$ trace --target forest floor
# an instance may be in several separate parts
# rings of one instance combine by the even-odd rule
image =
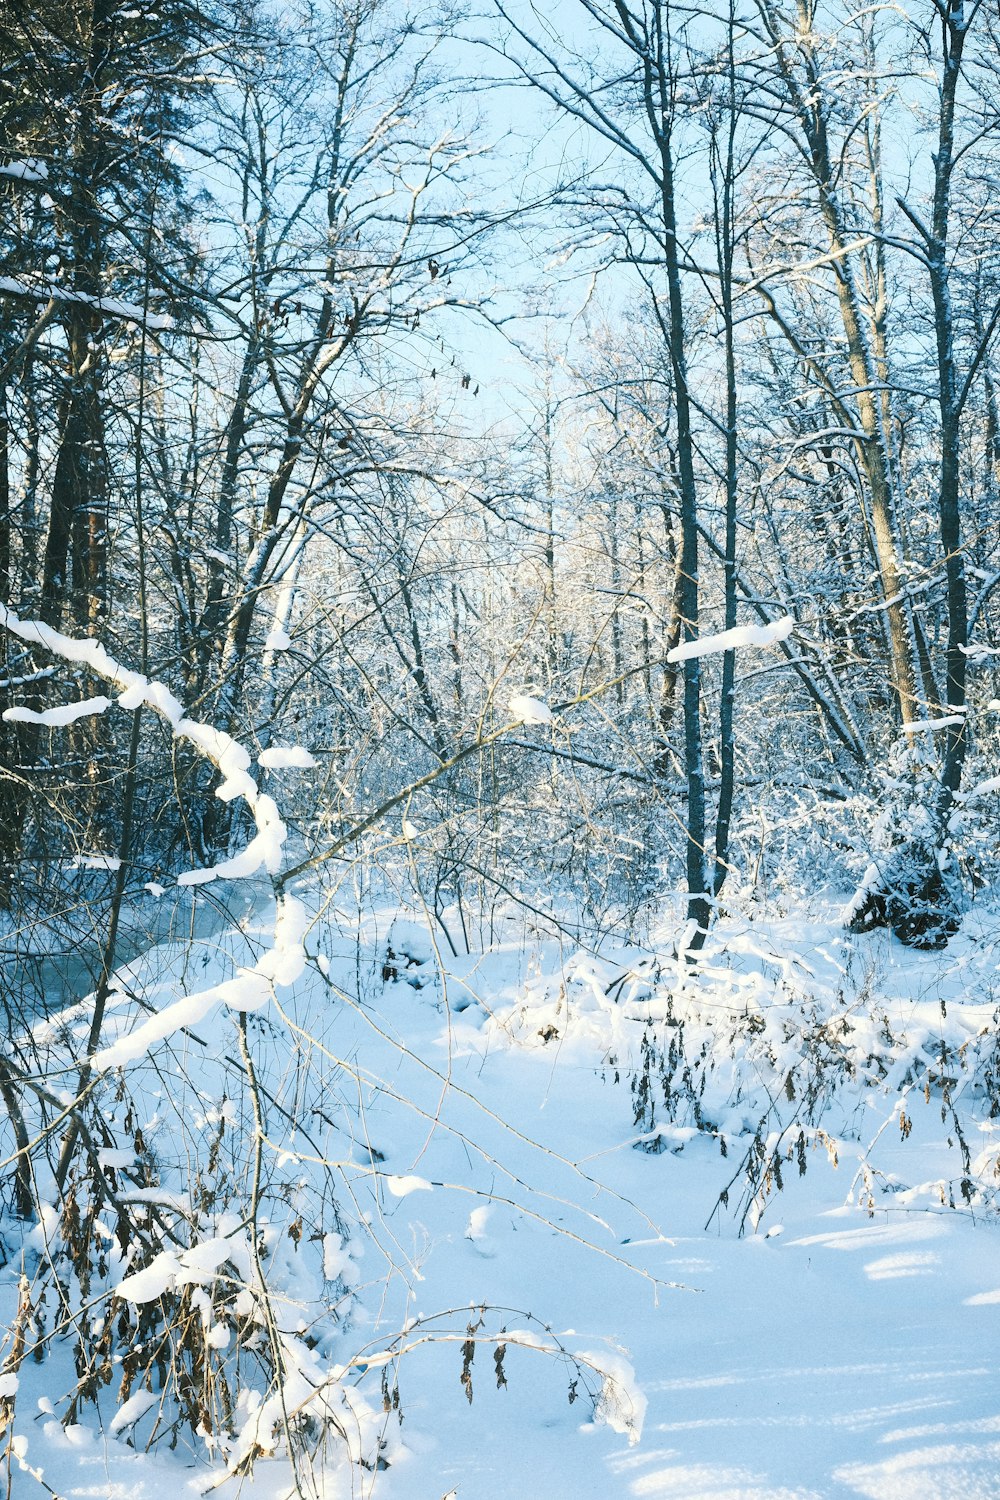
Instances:
[[[861,1081],[831,1090],[823,1127],[740,1224],[741,1096],[773,1088],[781,1073],[704,1094],[717,1118],[725,1095],[730,1149],[724,1157],[717,1136],[668,1121],[636,1120],[630,1077],[642,1077],[643,1037],[655,1034],[670,967],[646,984],[657,934],[641,949],[587,948],[523,934],[461,958],[445,956],[422,924],[384,908],[314,925],[305,946],[319,961],[249,1027],[263,1076],[286,1079],[306,1052],[335,1062],[313,1113],[340,1144],[340,1239],[327,1240],[323,1286],[284,1231],[273,1261],[276,1294],[306,1328],[333,1280],[342,1292],[337,1339],[321,1347],[357,1388],[359,1424],[383,1421],[384,1467],[346,1463],[334,1446],[299,1481],[300,1493],[328,1500],[505,1500],[524,1495],[650,1500],[998,1500],[1000,1493],[1000,1237],[995,1208],[979,1199],[948,1208],[955,1146],[935,1088],[881,1089]],[[941,954],[911,954],[883,934],[846,939],[833,899],[800,912],[730,919],[707,960],[701,1005],[726,1011],[788,1001],[789,974],[851,1009],[851,996],[876,994],[901,1027],[950,1007],[980,1027],[1000,926],[985,908]],[[218,1459],[188,1435],[172,1450],[150,1411],[130,1429],[115,1420],[114,1384],[64,1428],[60,1400],[73,1383],[69,1345],[19,1370],[11,1494],[146,1500],[213,1493],[221,1500],[275,1500],[296,1492],[286,1457],[261,1458],[251,1475],[226,1479]],[[230,972],[242,949],[266,941],[267,913],[260,907],[233,947],[214,935],[155,948],[128,967],[111,1027],[134,1025],[128,994],[179,991]],[[205,1112],[222,1091],[216,1069],[233,1017],[221,1006],[198,1027],[183,1064]],[[149,1130],[168,1162],[171,1112],[188,1108],[162,1059],[146,1080]],[[272,1116],[268,1139],[274,1173],[311,1171],[304,1137]],[[380,1416],[383,1357],[404,1328],[407,1351],[392,1369],[402,1422]],[[1,1321],[9,1322],[21,1259],[30,1271],[39,1233],[18,1250],[10,1230]],[[996,1152],[997,1135],[986,1101],[969,1097],[965,1124]]]

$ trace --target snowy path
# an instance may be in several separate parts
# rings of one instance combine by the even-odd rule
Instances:
[[[549,1044],[539,1040],[547,1009],[523,1013],[526,974],[543,987],[553,952],[512,950],[452,963],[445,984],[381,983],[382,946],[372,945],[365,969],[350,935],[325,942],[329,992],[314,972],[287,1005],[334,1056],[350,1062],[324,1104],[340,1151],[349,1146],[350,1207],[367,1242],[358,1302],[334,1355],[345,1362],[389,1346],[406,1322],[417,1320],[398,1373],[404,1449],[382,1473],[334,1465],[318,1472],[314,1500],[508,1500],[529,1495],[558,1500],[1000,1500],[1000,1233],[969,1215],[880,1198],[873,1218],[846,1202],[858,1162],[811,1149],[804,1177],[791,1164],[756,1233],[740,1238],[731,1212],[707,1220],[738,1163],[706,1135],[657,1156],[636,1149],[628,1081],[617,1083],[585,1017]],[[57,1361],[22,1367],[18,1407],[28,1444],[25,1459],[63,1499],[151,1500],[201,1494],[213,1476],[194,1446],[138,1454],[110,1435],[114,1392],[102,1398],[102,1428],[91,1409],[66,1433],[46,1410],[59,1377]],[[492,1338],[526,1328],[536,1338],[547,1326],[569,1352],[632,1369],[646,1407],[640,1440],[630,1444],[626,1424],[595,1423],[584,1376],[568,1361],[508,1343],[498,1389]],[[944,1176],[940,1100],[917,1091],[907,1102],[913,1130],[883,1135],[880,1164],[910,1183]],[[263,1460],[251,1476],[213,1489],[219,1500],[285,1500],[291,1491],[285,1461]],[[859,1093],[842,1103],[866,1142],[886,1117],[887,1101]],[[464,1387],[461,1342],[484,1306],[479,1344]],[[281,1028],[266,1023],[256,1045],[281,1068]],[[15,1465],[13,1496],[34,1500],[38,1481]],[[375,1359],[360,1385],[376,1402],[382,1368]],[[199,983],[218,979],[208,948]],[[397,950],[418,934],[394,927]],[[618,1006],[611,1020],[627,1032],[632,1023]],[[222,1009],[207,1026],[231,1027]],[[291,1133],[274,1147],[297,1149]],[[363,1132],[357,1129],[360,1078]]]
[[[487,1279],[496,1291],[551,1308],[572,1306],[589,1345],[615,1334],[625,1342],[649,1403],[642,1440],[634,1447],[567,1404],[565,1375],[539,1356],[507,1351],[508,1388],[496,1390],[489,1353],[480,1352],[474,1401],[469,1407],[460,1388],[458,1351],[453,1344],[411,1356],[402,1381],[406,1458],[379,1476],[328,1476],[323,1500],[374,1494],[382,1500],[508,1500],[533,1494],[554,1500],[815,1500],[995,1500],[1000,1494],[1000,1267],[994,1233],[943,1219],[861,1227],[838,1217],[822,1232],[809,1216],[776,1240],[723,1241],[691,1236],[662,1251],[659,1268],[703,1287],[701,1294],[667,1293],[655,1309],[647,1292],[616,1277],[570,1278],[539,1235],[529,1271],[515,1266],[513,1241],[524,1229],[497,1228],[488,1247],[502,1272]],[[32,1442],[36,1462],[45,1454],[45,1476],[67,1500],[98,1495],[131,1500],[158,1500],[170,1490],[194,1497],[204,1481],[169,1460],[138,1455],[83,1428],[65,1435],[51,1422]],[[486,1295],[481,1253],[467,1240],[439,1243],[424,1270],[435,1281],[460,1281]],[[261,1464],[252,1483],[226,1485],[216,1494],[274,1500],[287,1494],[285,1467]],[[22,1475],[13,1493],[38,1493]]]
[[[775,1208],[782,1233],[737,1239],[728,1224],[720,1237],[700,1231],[721,1165],[698,1143],[679,1157],[619,1153],[614,1186],[649,1209],[675,1243],[621,1246],[639,1266],[700,1290],[662,1292],[658,1302],[636,1277],[494,1209],[485,1247],[445,1235],[422,1270],[427,1279],[470,1300],[490,1297],[543,1314],[557,1332],[573,1326],[587,1347],[600,1347],[602,1336],[624,1345],[648,1404],[641,1442],[632,1448],[605,1428],[584,1427],[565,1400],[565,1384],[551,1367],[528,1370],[528,1355],[518,1361],[527,1387],[497,1390],[485,1369],[471,1409],[462,1401],[456,1353],[428,1355],[426,1384],[415,1366],[403,1375],[405,1432],[418,1454],[382,1478],[386,1500],[422,1500],[447,1494],[497,1500],[536,1492],[555,1497],[662,1497],[666,1500],[951,1500],[996,1500],[1000,1495],[1000,1236],[953,1213],[878,1213],[871,1222],[857,1210],[826,1206],[842,1200],[847,1183],[824,1162],[787,1187]]]
[[[480,1409],[463,1410],[454,1369],[445,1432],[428,1451],[389,1476],[385,1493],[399,1500],[448,1492],[495,1500],[539,1490],[557,1496],[673,1497],[677,1500],[815,1500],[864,1496],[887,1500],[994,1500],[1000,1493],[1000,1384],[997,1373],[1000,1303],[970,1306],[967,1299],[1000,1282],[995,1247],[981,1244],[986,1235],[950,1225],[939,1235],[932,1223],[832,1231],[822,1239],[714,1243],[698,1238],[679,1240],[664,1266],[705,1288],[699,1296],[669,1295],[657,1312],[624,1295],[592,1313],[620,1330],[649,1401],[642,1441],[632,1449],[602,1431],[574,1433],[571,1418],[560,1413],[555,1393],[539,1392],[535,1423],[509,1392],[485,1391]],[[440,1396],[409,1412],[415,1426],[431,1419]]]

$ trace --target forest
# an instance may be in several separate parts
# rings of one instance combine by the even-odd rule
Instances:
[[[13,1497],[99,1495],[503,1500],[543,1485],[559,1496],[836,1500],[1000,1497],[1000,1412],[985,1330],[1000,1306],[1000,394],[1000,13],[992,0],[421,0],[0,0],[0,1004],[0,1479]]]

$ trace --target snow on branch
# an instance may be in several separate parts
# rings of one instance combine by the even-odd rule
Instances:
[[[16,180],[28,183],[43,183],[48,181],[48,173],[46,165],[42,161],[34,159],[29,159],[22,161],[12,161],[0,166],[0,177]]]
[[[1000,775],[982,781],[966,792],[956,794],[956,801],[965,806],[980,798],[1000,791]]]
[[[247,750],[227,732],[185,716],[181,703],[164,684],[120,664],[94,638],[74,639],[37,620],[20,620],[16,614],[0,604],[0,623],[12,634],[69,662],[80,663],[121,690],[117,703],[125,710],[135,710],[145,703],[169,723],[176,738],[187,739],[218,768],[223,780],[214,793],[225,803],[241,797],[249,807],[257,825],[257,835],[237,856],[207,869],[187,872],[180,877],[179,884],[202,884],[218,878],[243,878],[255,874],[262,866],[273,875],[280,867],[287,830],[272,797],[260,793],[256,781],[248,772],[253,759]],[[96,698],[35,714],[32,710],[14,708],[4,712],[4,717],[52,725],[69,723],[86,713],[100,712],[112,704],[108,698]]]
[[[631,1364],[619,1354],[614,1354],[607,1350],[582,1350],[574,1352],[577,1361],[588,1366],[601,1376],[602,1385],[595,1409],[595,1420],[627,1438],[629,1445],[634,1446],[640,1441],[647,1408],[647,1399],[637,1381]]]
[[[35,711],[22,707],[13,707],[4,711],[0,717],[7,722],[22,722],[51,727],[61,727],[72,723],[82,718],[102,713],[111,706],[112,700],[102,695],[92,698],[54,707],[43,711]]]
[[[901,726],[903,734],[912,734],[938,730],[965,724],[967,715],[963,712],[944,716],[943,717],[904,721]]]
[[[258,757],[258,764],[263,768],[270,770],[293,769],[316,769],[317,763],[314,757],[302,747],[296,746],[292,747],[274,746],[262,751]]]
[[[82,664],[120,690],[117,706],[133,711],[146,704],[168,722],[175,738],[188,740],[217,767],[223,779],[214,794],[226,802],[242,797],[253,816],[258,831],[242,851],[212,867],[184,872],[178,878],[178,885],[200,885],[219,878],[238,879],[254,875],[261,867],[275,875],[282,861],[288,831],[272,797],[261,793],[249,770],[251,754],[227,732],[186,717],[181,703],[164,684],[123,666],[97,640],[71,638],[38,620],[23,620],[0,603],[0,624],[11,634],[66,661]],[[103,1070],[142,1056],[155,1042],[199,1021],[218,1002],[243,1011],[257,1009],[269,1000],[272,986],[293,984],[306,967],[304,937],[310,921],[301,901],[283,894],[278,898],[274,942],[252,968],[240,969],[235,977],[183,998],[153,1016],[131,1033],[96,1053],[93,1065]],[[102,712],[113,703],[110,698],[96,698],[37,714],[27,710],[7,710],[3,716],[50,724],[67,724],[86,713]]]
[[[285,895],[278,899],[273,946],[264,952],[252,968],[240,968],[234,977],[185,996],[150,1017],[133,1031],[119,1038],[94,1054],[93,1065],[99,1072],[121,1066],[146,1054],[154,1044],[200,1022],[216,1005],[224,1004],[232,1010],[247,1012],[261,1009],[269,1000],[274,986],[291,986],[305,970],[307,959],[303,940],[310,923],[308,912],[297,898]]]
[[[682,643],[668,652],[667,661],[672,663],[749,646],[764,647],[783,641],[791,634],[795,624],[793,617],[786,616],[767,625],[759,626],[742,626]]]
[[[538,698],[524,694],[516,694],[509,699],[508,708],[514,722],[522,724],[536,724],[541,725],[554,723],[554,717],[548,705]]]
[[[150,330],[156,332],[167,331],[175,325],[170,315],[149,313],[140,306],[119,298],[95,296],[77,291],[71,291],[54,282],[33,283],[2,275],[0,279],[0,294],[41,303],[51,300],[56,303],[86,305],[105,315],[143,324]]]

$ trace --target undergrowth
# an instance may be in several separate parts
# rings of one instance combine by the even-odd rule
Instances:
[[[552,977],[528,983],[521,1007],[505,1020],[508,1030],[534,1046],[585,1033],[605,1049],[604,1076],[630,1090],[635,1149],[656,1155],[710,1143],[732,1170],[710,1208],[709,1221],[730,1218],[741,1232],[754,1228],[790,1179],[806,1173],[817,1152],[833,1166],[857,1165],[849,1196],[870,1214],[879,1206],[945,1207],[995,1214],[1000,1198],[1000,1015],[990,978],[996,962],[987,943],[972,956],[914,957],[905,973],[919,995],[903,992],[876,940],[844,937],[842,962],[822,951],[824,964],[760,947],[750,928],[735,924],[714,933],[698,966],[643,957],[605,962],[581,951],[564,965],[557,996]],[[931,1181],[910,1182],[898,1151],[887,1166],[888,1145],[909,1140],[919,1101],[936,1113],[946,1170]]]

